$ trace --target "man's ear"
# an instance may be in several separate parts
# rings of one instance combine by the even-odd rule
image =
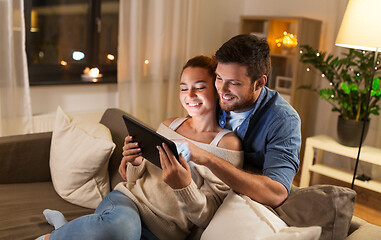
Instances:
[[[256,80],[256,84],[257,82],[255,89],[255,90],[259,90],[260,88],[264,87],[267,81],[267,77],[266,75],[262,75],[259,79]]]

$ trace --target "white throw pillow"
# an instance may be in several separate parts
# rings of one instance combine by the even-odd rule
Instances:
[[[250,199],[247,196],[239,195],[232,191],[231,190],[213,217],[210,223],[201,236],[201,240],[224,239],[274,240],[318,240],[321,233],[321,227],[317,226],[301,228],[290,227],[274,213],[263,205]]]
[[[108,173],[108,162],[115,147],[109,129],[100,123],[92,122],[76,122],[59,107],[58,107],[55,120],[51,144],[50,157],[50,168],[53,185],[57,193],[64,199],[72,203],[83,207],[92,208],[96,208],[100,202],[110,191],[110,185]]]

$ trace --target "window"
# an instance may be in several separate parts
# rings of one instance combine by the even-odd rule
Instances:
[[[78,83],[101,82],[116,82],[117,60],[118,20],[119,4],[119,0],[25,0],[26,46],[29,73],[30,85],[74,84]],[[98,68],[103,76],[100,78],[87,78],[83,73],[86,67],[91,68]]]

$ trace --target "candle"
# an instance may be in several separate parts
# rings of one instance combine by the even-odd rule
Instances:
[[[95,77],[93,78],[99,77],[99,69],[97,68],[91,68],[88,74],[90,77]]]
[[[143,69],[143,76],[146,77],[148,73],[148,68],[149,60],[145,60],[144,62]]]
[[[98,79],[102,77],[102,74],[99,73],[99,69],[97,68],[92,68],[86,67],[84,70],[82,76],[81,74],[82,79],[86,80],[87,81],[98,82]]]

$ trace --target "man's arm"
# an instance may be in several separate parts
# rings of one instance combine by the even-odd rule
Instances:
[[[272,207],[277,207],[287,198],[288,192],[285,186],[279,182],[273,180],[266,176],[258,175],[246,172],[237,168],[220,158],[190,143],[189,146],[191,153],[191,160],[198,164],[206,166],[219,178],[234,190],[235,192],[243,194],[260,203]]]

